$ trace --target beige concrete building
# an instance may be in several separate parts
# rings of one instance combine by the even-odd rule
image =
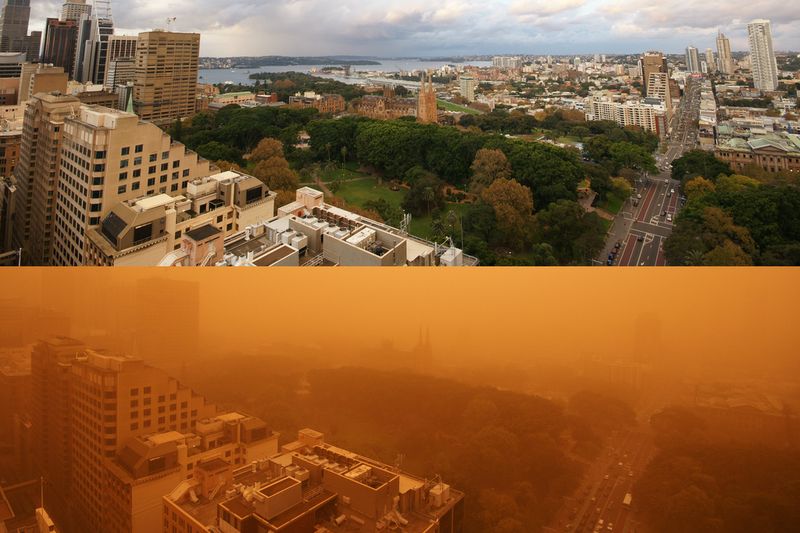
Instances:
[[[655,72],[650,74],[648,79],[646,96],[650,98],[656,98],[663,101],[666,109],[668,120],[672,117],[672,98],[670,92],[670,82],[668,74],[661,72]]]
[[[279,208],[276,218],[250,226],[224,240],[225,252],[222,260],[215,263],[219,266],[471,266],[477,265],[478,259],[467,255],[452,244],[438,244],[412,236],[401,230],[326,203],[322,192],[308,187],[296,190],[296,200]]]
[[[194,480],[178,486],[163,498],[163,521],[161,530],[165,533],[210,533],[216,531],[234,532],[309,533],[343,530],[359,533],[373,533],[377,531],[403,531],[407,533],[461,533],[464,528],[464,495],[440,480],[426,480],[375,460],[326,443],[323,434],[310,429],[299,430],[297,440],[282,446],[280,452],[264,460],[238,468],[220,463],[202,466]]]
[[[179,195],[184,194],[190,181],[213,173],[210,164],[181,144],[172,141],[170,137],[154,124],[140,121],[136,115],[103,107],[84,106],[65,120],[60,183],[57,199],[58,208],[55,217],[55,243],[52,264],[56,266],[77,266],[85,263],[86,235],[90,227],[97,226],[115,205],[128,200],[159,194]]]
[[[661,52],[653,51],[648,51],[643,54],[640,60],[640,65],[643,87],[642,94],[649,96],[650,95],[649,86],[651,74],[659,73],[668,74],[668,68],[666,59]]]
[[[144,266],[194,264],[213,264],[222,258],[225,239],[249,226],[271,219],[274,215],[276,193],[272,192],[257,178],[235,171],[228,171],[192,181],[188,184],[185,195],[171,196],[163,194],[127,201],[114,206],[98,227],[91,228],[87,233],[86,265],[109,266]]]
[[[65,119],[79,109],[80,101],[72,96],[49,94],[38,94],[33,97],[26,108],[18,163],[14,173],[17,190],[15,205],[14,236],[14,248],[23,248],[23,256],[26,263],[40,265],[49,265],[53,242],[53,227],[61,154],[60,150]]]
[[[196,108],[196,92],[198,73],[200,35],[196,33],[179,33],[163,31],[153,31],[139,34],[136,52],[136,70],[134,86],[134,107],[136,112],[142,119],[151,121],[157,124],[164,124],[192,116]]]
[[[24,64],[21,73],[19,95],[19,101],[21,104],[29,101],[32,96],[39,93],[50,93],[55,92],[66,93],[68,82],[68,75],[63,68],[50,65],[36,64]]]

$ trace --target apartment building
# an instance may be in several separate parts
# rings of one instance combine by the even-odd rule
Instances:
[[[143,119],[159,124],[165,124],[194,115],[196,107],[196,91],[198,76],[198,70],[200,35],[196,33],[179,33],[156,30],[139,34],[136,52],[136,71],[134,85],[134,107],[137,114]]]
[[[757,19],[747,24],[748,40],[751,57],[751,66],[755,88],[764,91],[774,91],[778,85],[778,72],[771,31],[771,24],[769,20]]]
[[[86,234],[91,227],[100,225],[102,219],[119,203],[136,198],[158,194],[179,195],[185,193],[190,181],[213,173],[209,162],[204,160],[181,144],[172,141],[170,137],[154,124],[140,121],[134,114],[97,106],[83,106],[64,121],[64,141],[62,150],[55,219],[55,237],[52,264],[58,266],[85,264]]]
[[[192,181],[188,184],[185,195],[171,196],[163,194],[126,201],[114,206],[98,226],[88,230],[86,264],[100,266],[140,266],[175,265],[187,263],[201,264],[210,253],[209,261],[215,257],[214,250],[218,251],[221,259],[224,239],[248,227],[274,217],[276,193],[271,191],[257,178],[235,171],[228,171]]]
[[[266,459],[238,468],[220,463],[201,465],[198,475],[189,483],[181,485],[163,499],[163,522],[161,531],[168,533],[244,532],[257,531],[276,533],[311,533],[341,529],[361,533],[402,530],[407,533],[460,533],[464,527],[464,495],[439,479],[431,480],[421,478],[375,460],[326,443],[322,433],[309,429],[299,430],[297,440],[282,446],[280,452]]]
[[[653,132],[662,137],[668,133],[668,126],[667,109],[663,101],[657,98],[647,98],[640,100],[636,99],[624,100],[617,96],[604,94],[592,96],[586,104],[586,114],[587,120],[608,120],[613,121],[623,126],[638,126],[647,131]]]
[[[663,101],[665,107],[667,112],[667,119],[669,120],[672,115],[672,99],[670,89],[670,80],[668,74],[661,72],[654,72],[649,74],[647,85],[646,94],[647,98],[655,98]]]

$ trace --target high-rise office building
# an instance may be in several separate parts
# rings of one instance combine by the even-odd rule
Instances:
[[[63,128],[64,134],[62,150],[54,233],[55,237],[52,264],[56,266],[76,266],[84,264],[86,231],[93,226],[97,226],[113,207],[120,202],[144,196],[159,194],[179,195],[185,192],[189,181],[212,174],[210,163],[171,138],[153,123],[140,121],[134,114],[98,106],[78,106],[72,115],[66,118]]]
[[[82,15],[90,15],[92,11],[92,6],[88,4],[87,5],[85,0],[67,0],[63,5],[60,20],[63,21],[67,21],[71,20],[76,21],[80,20]]]
[[[718,63],[719,71],[724,74],[732,74],[735,70],[729,40],[723,33],[719,32],[716,41],[717,45]]]
[[[705,52],[705,60],[707,68],[707,72],[710,73],[716,72],[716,62],[714,56],[713,50],[711,48],[707,48]]]
[[[156,30],[139,34],[136,52],[136,72],[134,86],[134,109],[141,118],[161,125],[191,116],[195,113],[199,55],[200,35],[196,33],[181,33]]]
[[[663,101],[667,112],[668,120],[672,114],[671,97],[669,83],[669,78],[668,74],[661,72],[652,72],[649,77],[647,84],[647,91],[646,96],[649,98],[657,98]]]
[[[52,64],[63,68],[65,72],[72,73],[75,57],[75,47],[78,31],[78,23],[74,20],[69,20],[63,21],[53,18],[48,18],[46,21],[43,50],[41,59],[43,63]]]
[[[68,76],[62,67],[54,66],[48,64],[38,63],[26,63],[23,66],[20,78],[18,99],[20,104],[24,104],[34,95],[38,93],[49,93],[54,92],[67,93]],[[24,113],[24,109],[20,112]]]
[[[71,415],[72,393],[70,374],[72,361],[86,348],[80,341],[64,337],[54,337],[39,342],[31,353],[31,418],[34,448],[34,460],[40,473],[46,480],[51,490],[45,491],[47,508],[52,510],[55,518],[68,529],[72,529],[73,522],[68,501],[68,491],[72,484],[71,458],[72,454],[72,422]]]
[[[687,71],[691,73],[697,73],[701,72],[701,68],[698,50],[696,47],[690,46],[686,48],[685,60],[686,62]]]
[[[668,68],[666,60],[664,56],[661,52],[654,51],[644,52],[639,62],[642,77],[643,89],[642,93],[649,96],[648,86],[650,75],[654,73],[661,73],[668,74]]]
[[[48,265],[52,248],[52,230],[60,162],[60,148],[65,118],[75,112],[80,107],[80,100],[70,95],[40,94],[33,97],[26,109],[25,113],[19,161],[15,170],[17,192],[15,204],[14,247],[23,249],[23,258],[29,264]]]
[[[112,19],[102,17],[95,13],[89,16],[83,14],[79,20],[75,52],[75,58],[73,68],[73,78],[77,81],[85,83],[103,84],[105,76],[109,41],[114,31]]]
[[[747,25],[749,46],[751,54],[751,65],[755,88],[765,91],[771,91],[776,89],[778,85],[778,74],[771,33],[771,25],[769,20],[757,19]]]
[[[115,92],[118,85],[125,85],[129,82],[133,82],[135,77],[135,58],[138,38],[134,36],[112,36],[109,40],[106,67],[103,84],[107,91]]]
[[[27,61],[37,61],[39,57],[39,50],[42,34],[39,30],[28,35],[28,29],[30,14],[30,0],[5,0],[0,11],[0,52],[25,52]]]

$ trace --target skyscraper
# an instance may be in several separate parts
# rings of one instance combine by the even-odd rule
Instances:
[[[690,46],[686,48],[686,52],[685,56],[687,71],[691,73],[697,73],[701,72],[701,68],[698,50],[696,47]]]
[[[26,52],[28,61],[37,61],[39,57],[39,51],[42,35],[40,31],[27,34],[30,14],[30,0],[5,0],[0,12],[0,52]]]
[[[85,0],[66,0],[62,7],[61,21],[66,21],[70,20],[77,21],[81,18],[81,15],[90,15],[92,11],[92,6],[87,4]]]
[[[141,118],[161,125],[173,122],[177,119],[188,117],[195,113],[199,55],[200,33],[181,33],[155,30],[139,34],[136,52],[136,70],[134,86],[134,109]]]
[[[30,0],[5,0],[2,8],[0,11],[0,51],[4,52],[13,51],[19,51],[18,46],[27,36],[30,12]]]
[[[78,24],[78,28],[73,69],[73,78],[77,81],[84,83],[104,84],[105,70],[107,62],[108,42],[114,31],[112,18],[103,16],[96,12],[91,15],[82,15]]]
[[[72,72],[75,58],[75,46],[77,38],[78,23],[74,20],[68,20],[62,21],[55,18],[48,18],[46,21],[44,43],[42,53],[42,62],[55,65],[63,68],[68,74]]]
[[[726,74],[732,74],[735,70],[729,40],[723,33],[719,32],[716,41],[717,45],[718,63],[718,67],[721,73]]]
[[[705,52],[705,59],[707,66],[708,73],[712,73],[716,71],[716,62],[714,58],[714,54],[712,48],[707,48]]]
[[[650,79],[650,75],[654,73],[663,73],[668,74],[668,69],[666,60],[661,52],[649,51],[643,54],[639,62],[642,76],[643,90],[644,95],[649,96],[648,84]]]
[[[773,46],[770,21],[763,19],[757,19],[747,25],[749,46],[751,54],[751,64],[755,88],[765,91],[771,91],[776,89],[778,85],[778,76],[776,58],[773,50]]]

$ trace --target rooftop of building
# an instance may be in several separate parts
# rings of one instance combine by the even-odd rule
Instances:
[[[784,152],[788,155],[800,155],[800,134],[780,133],[769,132],[762,135],[755,135],[751,129],[751,134],[748,139],[734,137],[719,144],[717,148],[722,149],[746,152],[771,148]]]
[[[423,479],[358,454],[324,443],[324,434],[308,429],[298,431],[298,440],[283,446],[280,453],[232,471],[232,482],[211,494],[203,494],[200,480],[195,478],[181,483],[165,498],[177,505],[193,518],[204,525],[217,525],[217,506],[241,518],[252,516],[259,522],[277,529],[310,511],[328,505],[332,506],[323,525],[336,526],[333,519],[344,514],[348,532],[371,533],[385,528],[394,521],[404,523],[403,531],[411,533],[428,531],[441,515],[463,499],[463,494],[442,483]],[[377,489],[396,479],[397,496],[411,491],[420,491],[419,502],[399,516],[394,510],[384,516],[376,517],[367,516],[352,507],[346,488],[340,493],[334,492],[322,482],[313,480],[303,465],[313,465],[348,480],[355,487],[361,485]],[[288,504],[268,516],[261,513],[265,508],[260,504],[279,494]]]

